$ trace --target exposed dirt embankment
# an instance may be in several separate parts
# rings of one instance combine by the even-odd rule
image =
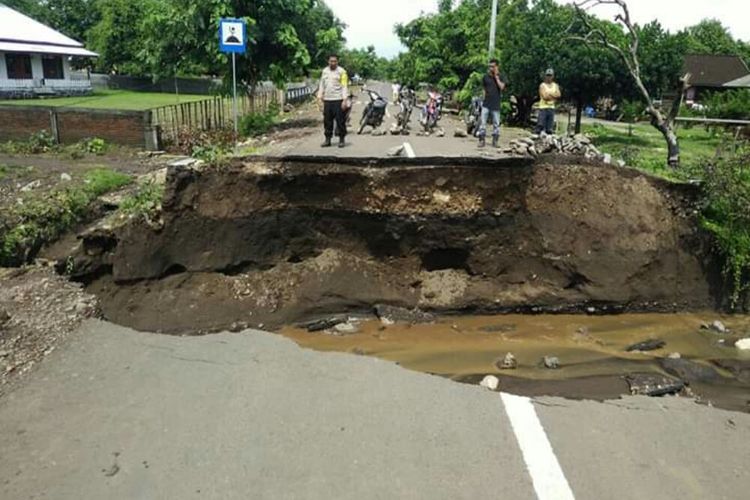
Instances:
[[[432,160],[379,160],[333,164],[322,160],[247,160],[222,169],[173,168],[169,174],[161,229],[137,223],[84,237],[74,268],[100,297],[106,317],[131,327],[172,332],[263,325],[267,328],[320,313],[367,310],[377,302],[446,312],[475,311],[652,310],[716,308],[719,300],[718,275],[709,255],[707,241],[694,220],[694,188],[672,184],[632,171],[561,156],[532,161]]]

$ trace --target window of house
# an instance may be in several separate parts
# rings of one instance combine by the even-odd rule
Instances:
[[[63,61],[61,56],[42,56],[43,70],[43,75],[45,79],[64,79]]]
[[[10,53],[5,55],[6,61],[6,65],[9,79],[33,79],[32,72],[31,57],[26,54],[12,54]]]

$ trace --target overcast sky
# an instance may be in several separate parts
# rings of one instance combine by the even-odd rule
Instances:
[[[394,24],[408,22],[424,12],[436,12],[437,0],[325,0],[338,16],[347,24],[348,28],[345,34],[350,47],[364,47],[368,45],[374,45],[381,56],[392,57],[403,49],[393,31]],[[730,29],[735,37],[750,41],[750,0],[628,0],[632,15],[637,22],[644,23],[656,18],[667,28],[674,31],[696,23],[706,17],[719,19]],[[612,17],[605,8],[600,8],[596,11],[604,17]],[[569,3],[568,0],[555,0],[559,3]]]

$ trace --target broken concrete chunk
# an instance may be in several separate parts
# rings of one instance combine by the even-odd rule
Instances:
[[[663,341],[658,339],[650,339],[645,341],[634,344],[626,348],[626,352],[632,352],[637,351],[642,352],[656,350],[663,348],[667,343]]]
[[[625,377],[632,395],[641,395],[655,397],[680,393],[685,387],[685,383],[681,380],[658,374],[633,374]]]
[[[496,376],[490,375],[486,375],[479,385],[492,391],[498,391],[500,381]]]

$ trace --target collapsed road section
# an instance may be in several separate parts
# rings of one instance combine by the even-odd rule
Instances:
[[[327,313],[369,311],[377,302],[444,313],[466,312],[659,311],[711,309],[721,302],[721,276],[711,256],[709,239],[698,227],[695,207],[696,187],[675,184],[631,170],[568,156],[549,156],[535,160],[427,159],[328,160],[319,158],[245,159],[223,167],[174,167],[170,170],[159,224],[147,224],[136,218],[122,225],[96,227],[83,234],[79,248],[67,265],[99,297],[107,319],[139,329],[172,333],[193,333],[248,326],[270,328]]]

